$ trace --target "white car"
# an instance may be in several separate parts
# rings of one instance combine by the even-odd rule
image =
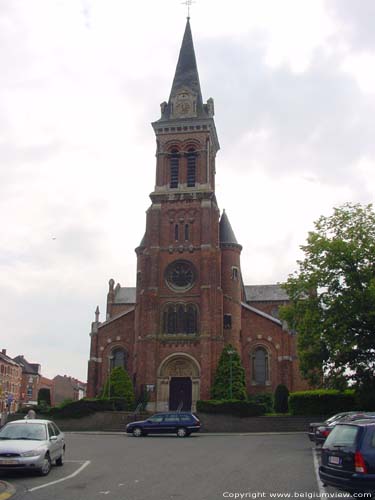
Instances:
[[[0,430],[0,470],[34,470],[45,476],[50,472],[52,463],[55,462],[57,466],[62,466],[65,452],[65,444],[64,435],[54,422],[48,420],[36,419],[14,421],[7,424]]]

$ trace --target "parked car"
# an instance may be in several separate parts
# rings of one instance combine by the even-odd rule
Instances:
[[[322,448],[321,459],[321,464],[319,468],[319,476],[324,485],[333,486],[341,490],[351,493],[370,493],[375,494],[375,419],[367,419],[357,421],[337,424],[327,438]]]
[[[57,466],[62,466],[66,447],[65,444],[64,435],[53,421],[38,419],[28,419],[15,421],[6,424],[0,431],[0,470],[24,470],[37,471],[41,475],[46,476],[50,472],[52,463],[55,462]]]
[[[176,433],[178,437],[185,437],[194,432],[199,432],[200,428],[200,421],[196,416],[188,412],[181,412],[177,413],[158,413],[143,421],[132,422],[127,425],[126,432],[132,434],[136,437],[145,436],[149,434],[153,434]]]
[[[334,428],[336,424],[340,423],[353,421],[362,419],[373,418],[375,417],[375,413],[361,412],[352,412],[344,416],[337,421],[331,421],[328,425],[324,425],[318,426],[315,432],[315,443],[318,445],[322,445],[325,441],[327,437]]]
[[[351,411],[353,412],[342,412],[334,415],[323,422],[314,422],[309,424],[309,427],[308,436],[310,440],[311,441],[315,442],[315,437],[316,429],[321,426],[328,425],[333,422],[338,422],[343,418],[349,415],[356,413],[356,412]]]

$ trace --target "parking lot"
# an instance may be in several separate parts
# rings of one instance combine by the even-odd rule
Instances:
[[[215,435],[202,434],[183,439],[171,436],[135,438],[124,434],[66,434],[67,450],[64,467],[53,467],[48,477],[41,477],[23,474],[2,474],[1,478],[13,484],[17,489],[16,499],[89,500],[99,498],[108,498],[116,500],[215,500],[225,498],[318,498],[324,490],[317,480],[315,452],[305,434],[279,434],[253,435],[249,434]]]

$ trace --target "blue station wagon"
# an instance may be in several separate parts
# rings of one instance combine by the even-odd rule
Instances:
[[[321,463],[319,470],[319,476],[324,485],[332,486],[351,493],[375,493],[375,420],[359,420],[357,421],[337,424],[328,436],[322,448]]]
[[[158,413],[143,421],[132,422],[127,425],[126,432],[132,434],[136,437],[146,436],[149,434],[162,434],[173,433],[180,437],[185,437],[194,432],[199,432],[200,428],[200,421],[196,416],[189,412],[181,412],[177,413]]]

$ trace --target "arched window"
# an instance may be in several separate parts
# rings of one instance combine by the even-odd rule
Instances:
[[[180,225],[176,224],[175,225],[174,234],[175,232],[174,237],[175,241],[178,241],[179,239],[179,226]]]
[[[170,188],[178,188],[179,178],[179,156],[178,152],[175,148],[171,153],[170,160]]]
[[[123,367],[125,370],[127,367],[127,353],[124,349],[120,348],[116,348],[111,352],[110,357],[110,366],[111,370],[119,366]]]
[[[178,303],[168,305],[164,311],[163,316],[163,330],[165,334],[193,334],[198,333],[198,318],[197,307],[193,304],[186,304]]]
[[[261,347],[257,347],[254,351],[252,355],[252,379],[256,384],[265,385],[269,380],[269,358],[268,353],[265,348]]]
[[[187,187],[194,187],[196,183],[196,161],[197,155],[194,149],[189,149],[187,156]]]
[[[185,224],[184,231],[184,237],[185,241],[188,241],[189,239],[189,224]]]

